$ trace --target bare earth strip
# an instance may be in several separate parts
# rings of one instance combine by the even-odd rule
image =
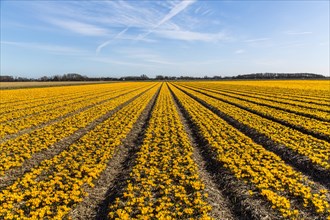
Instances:
[[[264,94],[252,94],[245,91],[241,91],[237,90],[238,91],[228,89],[216,88],[209,88],[203,87],[191,86],[191,88],[194,88],[200,90],[202,89],[206,91],[224,95],[228,95],[226,94],[229,93],[231,97],[237,98],[237,96],[242,96],[243,100],[249,101],[244,98],[252,98],[262,100],[270,101],[274,103],[275,104],[279,103],[291,106],[297,106],[302,108],[313,109],[325,112],[329,112],[329,110],[327,110],[321,107],[323,105],[319,106],[308,106],[301,104],[300,104],[302,100],[299,100],[300,103],[290,102],[285,101],[287,100],[282,100],[281,97],[276,96],[272,95],[272,96],[276,98],[275,100],[268,96]],[[268,104],[265,105],[273,108],[275,107]],[[260,104],[259,101],[258,104]]]
[[[246,220],[255,219],[272,219],[274,220],[281,219],[280,215],[271,209],[270,205],[262,199],[256,196],[251,196],[248,191],[249,187],[241,181],[236,178],[230,171],[223,167],[223,164],[216,159],[217,155],[216,154],[207,143],[203,137],[199,134],[198,130],[190,119],[188,114],[179,101],[173,92],[171,91],[174,98],[179,107],[179,108],[187,122],[189,127],[192,132],[194,138],[194,142],[198,144],[197,145],[196,152],[200,155],[205,164],[205,167],[219,191],[220,191],[227,197],[231,204],[230,209],[238,219]]]
[[[304,127],[293,124],[287,121],[284,121],[279,118],[274,117],[255,110],[249,108],[233,102],[226,100],[222,98],[218,97],[205,93],[205,92],[194,89],[191,90],[193,90],[209,97],[217,99],[221,101],[232,105],[250,112],[257,115],[283,125],[299,131],[308,135],[310,135],[316,138],[330,142],[330,137],[324,134],[319,133],[308,129]],[[190,88],[186,86],[184,86],[182,87],[188,88]]]
[[[147,127],[150,116],[161,88],[160,87],[140,116],[130,132],[127,136],[122,145],[118,148],[116,153],[107,165],[107,167],[96,182],[94,188],[87,188],[86,191],[88,195],[83,201],[70,211],[69,216],[73,219],[106,219],[108,214],[108,206],[120,192],[121,190],[125,188],[126,181],[126,177],[129,176],[135,157],[135,155],[139,147],[143,140],[145,129]]]
[[[175,105],[179,115],[182,123],[184,126],[185,130],[188,135],[190,142],[193,147],[194,152],[193,153],[193,158],[198,167],[199,175],[201,179],[205,186],[205,192],[208,194],[207,203],[211,205],[212,209],[210,215],[212,217],[215,219],[225,219],[229,220],[236,219],[232,211],[229,207],[231,207],[230,201],[224,196],[222,191],[220,191],[217,185],[213,180],[211,176],[206,169],[206,163],[203,159],[197,147],[197,144],[193,137],[193,133],[189,127],[188,123],[176,102],[175,101]]]
[[[274,101],[273,100],[271,104],[262,103],[264,102],[259,102],[255,100],[251,100],[251,97],[248,97],[245,95],[240,94],[238,95],[226,92],[226,93],[223,92],[218,90],[218,91],[215,92],[211,91],[211,92],[222,95],[239,100],[249,103],[255,104],[278,110],[284,111],[290,113],[307,117],[316,119],[322,121],[329,122],[330,120],[326,119],[327,118],[320,117],[316,115],[299,111],[293,110],[291,108],[286,107],[276,106],[276,102]],[[210,91],[207,89],[203,89],[205,91]],[[200,91],[202,88],[199,88]]]
[[[256,94],[250,94],[243,91],[237,91],[222,89],[215,89],[216,91],[223,92],[250,98],[256,98],[262,100],[271,101],[275,103],[279,103],[289,105],[296,106],[309,109],[313,109],[325,112],[329,112],[329,110],[327,110],[324,108],[322,108],[322,104],[319,105],[321,106],[307,106],[302,104],[306,104],[306,102],[304,103],[299,100],[299,102],[295,102],[291,101],[292,102],[287,102],[286,100],[282,100],[281,97],[272,96],[276,98],[275,100],[268,96],[264,94],[260,95],[261,94],[254,95]],[[210,91],[209,89],[208,91]],[[328,106],[327,104],[326,106]]]
[[[228,123],[252,139],[256,143],[262,145],[266,149],[273,152],[279,156],[288,164],[292,166],[297,170],[307,176],[314,181],[318,182],[330,190],[330,171],[322,167],[315,164],[306,156],[297,154],[289,148],[283,145],[278,144],[266,136],[251,128],[245,125],[215,108],[203,100],[183,90],[182,91],[216,114]]]
[[[10,139],[12,139],[27,133],[30,133],[38,129],[43,128],[50,125],[60,121],[64,119],[72,116],[79,113],[89,109],[95,106],[95,105],[99,105],[104,103],[110,100],[123,96],[127,94],[135,91],[142,88],[137,88],[139,89],[129,91],[129,92],[121,94],[117,96],[113,97],[110,98],[91,105],[89,105],[78,110],[59,117],[51,120],[45,123],[42,123],[38,125],[18,131],[17,133],[8,135],[3,138],[0,140],[0,144]]]
[[[4,176],[0,178],[0,191],[7,186],[11,185],[14,181],[25,173],[30,171],[34,167],[44,160],[50,159],[64,150],[73,143],[92,130],[99,124],[103,122],[116,112],[149,90],[152,88],[149,88],[148,90],[144,91],[131,99],[120,105],[113,110],[109,112],[92,122],[84,128],[78,130],[73,134],[63,139],[50,147],[46,150],[33,154],[31,158],[25,161],[22,166],[9,170]]]

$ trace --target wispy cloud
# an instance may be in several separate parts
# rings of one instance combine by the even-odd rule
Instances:
[[[142,35],[137,38],[137,40],[140,40],[144,38],[148,35],[154,31],[159,27],[170,20],[175,16],[177,15],[184,10],[189,6],[195,2],[196,2],[196,0],[192,0],[190,1],[182,1],[173,7],[156,25],[145,34]]]
[[[94,25],[82,22],[81,21],[69,20],[68,19],[64,20],[52,18],[49,18],[48,21],[53,24],[61,28],[80,34],[90,36],[104,36],[109,34],[109,32],[107,29]]]
[[[62,46],[49,44],[45,44],[33,42],[24,42],[6,41],[1,41],[1,44],[10,45],[25,48],[40,50],[47,51],[47,52],[59,54],[64,55],[77,55],[81,54],[86,53],[86,51],[76,48],[72,47]]]
[[[153,28],[156,28],[160,26],[171,19],[178,14],[184,10],[189,6],[195,2],[196,2],[196,0],[192,0],[190,1],[182,1],[178,4],[173,7],[168,14],[165,15],[162,20],[158,22],[156,26]]]
[[[285,61],[281,59],[277,59],[273,58],[275,59],[258,59],[250,62],[253,62],[258,65],[265,66],[279,66],[284,64],[285,62]]]
[[[204,10],[206,11],[202,12],[201,16],[202,14],[202,16],[209,15],[213,14],[213,10],[209,9],[208,10]]]
[[[102,49],[108,45],[114,40],[118,38],[124,34],[129,28],[128,26],[127,28],[126,28],[120,32],[111,39],[103,43],[96,48],[96,53],[98,54],[101,50]]]
[[[68,7],[64,7],[60,4],[56,3],[52,3],[38,6],[38,11],[41,11],[43,20],[62,29],[82,35],[109,38],[101,44],[95,49],[97,54],[101,52],[103,48],[107,47],[113,40],[132,40],[136,41],[153,42],[158,40],[156,37],[189,41],[194,41],[215,42],[223,39],[224,35],[221,31],[210,33],[203,29],[205,23],[200,20],[214,11],[208,7],[197,5],[196,9],[189,11],[185,10],[198,1],[196,0],[168,1],[159,2],[155,2],[151,4],[145,2],[121,1],[101,1],[96,3],[84,2],[83,3],[73,2],[68,3]],[[120,28],[124,28],[115,36],[114,31]],[[193,15],[191,15],[198,12],[199,18]],[[204,22],[210,22],[206,17]],[[172,34],[177,34],[177,36],[172,36]],[[147,38],[148,34],[151,37]],[[57,8],[60,10],[53,10]]]
[[[111,57],[86,57],[84,58],[91,61],[102,62],[100,63],[114,64],[122,66],[126,66],[141,67],[150,67],[150,64],[149,64],[138,62],[125,61],[121,59],[119,60],[115,58]]]
[[[280,44],[276,45],[276,47],[281,48],[287,48],[285,49],[290,48],[294,48],[301,47],[305,45],[305,43],[298,41],[294,42],[287,42]]]
[[[256,39],[252,39],[244,40],[244,42],[248,43],[252,43],[266,41],[271,39],[269,38],[254,38]]]
[[[138,60],[139,62],[143,62],[147,60],[164,60],[162,61],[166,60],[156,52],[149,49],[137,47],[128,47],[124,48],[121,48],[114,51],[122,57],[124,57],[127,59]]]
[[[156,30],[155,33],[156,34],[160,37],[177,40],[192,41],[197,41],[212,42],[216,42],[222,40],[228,39],[227,35],[226,34],[221,32],[217,33],[205,33],[188,31],[174,30]]]
[[[167,65],[175,65],[177,64],[169,61],[168,61],[160,59],[148,59],[144,61],[146,61],[152,63],[160,64]]]
[[[115,51],[113,51],[118,53],[122,58],[123,56],[126,60],[147,64],[156,64],[173,65],[177,65],[177,63],[171,60],[169,60],[165,58],[156,52],[149,49],[136,47],[128,47],[126,48],[122,48],[119,50]]]
[[[324,41],[326,42],[320,42],[319,45],[322,46],[328,46],[329,45],[329,41]]]
[[[98,9],[98,14],[92,13],[93,16],[89,16],[89,19],[104,24],[110,25],[114,27],[125,27],[144,28],[142,29],[151,28],[154,24],[155,20],[159,19],[159,11],[152,7],[145,7],[143,2],[139,2],[135,3],[136,2],[120,1],[101,1],[102,7]]]
[[[200,6],[198,7],[194,10],[194,13],[197,14],[201,11],[202,7]]]
[[[293,31],[289,31],[285,32],[285,34],[290,35],[305,35],[312,34],[312,32],[308,31],[297,32]]]
[[[239,49],[234,52],[236,54],[240,54],[245,53],[245,50],[241,49]]]

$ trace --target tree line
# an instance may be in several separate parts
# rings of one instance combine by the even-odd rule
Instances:
[[[45,76],[35,79],[33,78],[15,77],[8,75],[0,75],[0,82],[13,82],[36,81],[44,82],[47,81],[136,81],[159,80],[220,80],[225,80],[238,79],[236,80],[245,79],[245,80],[252,79],[319,79],[330,78],[323,75],[312,73],[256,73],[222,77],[223,76],[216,76],[210,77],[206,76],[202,77],[186,76],[182,76],[178,77],[174,76],[168,76],[158,75],[154,78],[150,78],[145,74],[138,76],[126,76],[118,78],[114,77],[89,77],[76,73],[70,73],[62,75]]]

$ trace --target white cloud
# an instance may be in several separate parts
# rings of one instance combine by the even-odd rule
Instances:
[[[257,38],[253,39],[249,39],[244,41],[244,42],[251,43],[265,41],[270,40],[270,38]]]
[[[206,10],[201,14],[202,16],[209,15],[213,14],[213,11],[211,9],[207,9],[209,10]]]
[[[142,62],[146,61],[147,60],[160,60],[164,61],[164,58],[163,58],[158,54],[151,50],[145,48],[135,47],[129,47],[125,48],[121,48],[116,50],[115,52],[128,59],[132,59],[141,61]]]
[[[168,60],[156,52],[149,49],[137,47],[127,47],[125,48],[121,48],[114,51],[115,52],[125,59],[131,61],[148,64],[162,64],[169,65],[176,64],[175,62]]]
[[[103,43],[96,48],[96,53],[98,54],[101,50],[102,49],[108,45],[114,40],[118,38],[126,32],[129,28],[128,27],[126,28],[120,32],[115,36],[111,39]]]
[[[93,16],[90,16],[89,19],[103,24],[120,27],[127,27],[146,28],[150,28],[154,25],[154,21],[159,18],[159,12],[154,9],[150,7],[145,7],[141,1],[138,5],[133,5],[132,2],[124,1],[101,1],[103,7],[92,13]]]
[[[194,12],[197,14],[199,13],[202,8],[201,6],[197,8],[196,8]]]
[[[63,20],[51,18],[47,20],[49,21],[49,22],[61,28],[80,34],[90,36],[104,36],[109,34],[109,32],[107,29],[103,28],[90,24],[84,23],[79,21],[71,20]]]
[[[194,12],[201,14],[209,14],[213,11],[203,6],[197,5],[195,10],[193,7],[191,13],[183,13],[188,8],[192,6],[197,0],[183,0],[181,1],[173,1],[155,2],[151,4],[147,2],[121,1],[105,1],[93,2],[85,1],[81,3],[73,2],[68,3],[67,7],[55,2],[43,5],[40,3],[38,9],[42,14],[41,18],[45,21],[66,30],[83,35],[101,37],[106,37],[101,45],[100,43],[95,50],[97,54],[99,53],[114,40],[119,40],[153,42],[159,41],[155,36],[164,38],[191,41],[215,42],[226,38],[220,29],[218,33],[208,33],[199,28],[205,28],[204,24],[199,17],[193,16]],[[114,32],[120,28],[124,29],[116,35]],[[146,37],[154,32],[156,33],[148,38]],[[181,12],[183,16],[177,17]],[[176,20],[172,19],[177,16]],[[194,31],[199,29],[199,32]]]
[[[312,32],[308,31],[299,32],[291,31],[287,31],[289,32],[285,32],[285,34],[290,35],[303,35],[312,34]]]
[[[86,57],[87,60],[89,60],[103,63],[119,65],[123,66],[127,66],[144,67],[150,67],[150,64],[147,64],[139,62],[133,62],[120,60],[116,59],[112,57]]]
[[[26,48],[33,49],[48,51],[48,52],[61,54],[66,55],[77,55],[81,54],[86,53],[86,51],[76,48],[64,46],[55,45],[49,44],[45,44],[33,42],[23,42],[5,41],[1,41],[1,44],[12,45],[14,46]]]
[[[228,38],[225,34],[221,32],[217,33],[205,33],[188,31],[174,30],[156,30],[155,33],[156,34],[161,37],[171,39],[189,41],[198,41],[211,42],[215,42],[228,39]]]
[[[301,47],[305,45],[305,43],[301,42],[286,42],[288,43],[284,43],[276,46],[279,48],[294,48]]]
[[[285,61],[281,59],[259,59],[254,61],[255,63],[255,64],[263,66],[280,66],[285,64]]]
[[[240,54],[245,53],[245,50],[241,49],[239,49],[234,52],[236,54]]]
[[[159,21],[155,27],[156,28],[168,21],[178,14],[184,10],[189,6],[195,2],[197,1],[195,0],[191,0],[193,1],[182,1],[178,4],[173,7],[168,14],[165,15],[161,21]]]
[[[146,59],[148,60],[144,60],[151,63],[161,64],[168,65],[175,65],[177,64],[169,61],[158,59],[160,60],[154,59]]]
[[[171,8],[171,10],[151,29],[145,34],[142,35],[137,38],[137,40],[143,39],[144,38],[155,30],[162,25],[169,21],[175,16],[177,15],[184,10],[189,6],[195,2],[197,1],[195,0],[189,1],[185,0],[187,1],[182,1]]]
[[[327,41],[319,43],[320,46],[328,46],[329,45],[329,41],[325,42]]]

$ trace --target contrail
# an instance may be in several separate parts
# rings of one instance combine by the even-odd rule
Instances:
[[[96,52],[98,55],[100,51],[109,44],[113,41],[113,40],[118,38],[126,32],[129,28],[128,26],[127,28],[126,28],[120,32],[115,36],[111,39],[99,45],[96,50]]]
[[[151,33],[157,28],[166,22],[170,20],[175,16],[181,12],[189,6],[197,1],[198,0],[187,1],[183,0],[185,1],[182,1],[178,4],[173,7],[168,14],[165,15],[162,20],[157,23],[154,27],[145,34],[137,38],[137,40],[141,40]]]

